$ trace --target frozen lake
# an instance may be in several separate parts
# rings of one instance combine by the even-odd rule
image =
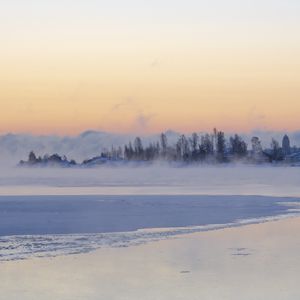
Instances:
[[[0,196],[0,236],[17,235],[69,234],[122,232],[133,231],[144,229],[184,227],[234,223],[238,220],[243,220],[277,216],[291,213],[292,203],[300,204],[300,198],[291,198],[255,196],[191,196],[187,195],[167,196],[144,196],[136,195],[134,196]]]
[[[300,199],[287,197],[245,196],[229,196],[161,195],[143,196],[139,195],[127,196],[90,196],[57,196],[0,196],[0,261],[17,260],[38,256],[43,257],[89,252],[104,247],[122,247],[175,237],[185,234],[263,222],[298,215],[298,210]]]
[[[182,235],[182,234],[262,222],[297,215],[300,195],[300,169],[287,167],[239,166],[175,168],[157,166],[142,168],[111,168],[83,169],[36,169],[2,168],[0,175],[0,260],[12,260],[38,256],[51,256],[87,252],[103,247],[123,247]]]
[[[299,243],[300,173],[300,168],[230,166],[226,167],[170,168],[160,166],[148,168],[103,168],[87,170],[38,169],[22,169],[12,168],[2,169],[0,173],[0,292],[7,299],[58,299],[62,300],[77,299],[135,299],[211,299],[298,299],[299,251]]]

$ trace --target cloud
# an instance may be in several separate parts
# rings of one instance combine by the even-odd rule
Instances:
[[[265,128],[265,121],[267,117],[264,113],[258,112],[256,107],[255,106],[251,108],[250,109],[248,115],[248,119],[249,123],[254,124],[254,127],[259,128]]]
[[[149,113],[151,114],[144,113],[144,111],[137,101],[130,97],[128,97],[122,101],[118,103],[117,103],[111,108],[111,112],[115,112],[116,113],[122,110],[129,109],[133,115],[133,120],[132,131],[138,133],[142,133],[146,131],[149,127],[149,125],[151,121],[156,115],[157,114]]]
[[[139,129],[146,130],[149,126],[149,124],[151,121],[156,115],[154,114],[149,114],[139,113],[136,118],[135,123]]]
[[[136,107],[137,105],[133,99],[134,98],[129,97],[123,100],[124,101],[119,102],[114,105],[113,106],[111,109],[112,112],[115,112],[127,107]]]
[[[151,62],[150,66],[154,68],[159,66],[160,65],[160,61],[156,58]]]

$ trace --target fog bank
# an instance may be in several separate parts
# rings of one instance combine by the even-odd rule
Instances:
[[[75,136],[67,136],[63,137],[59,136],[36,136],[28,134],[7,134],[0,136],[0,164],[12,165],[16,164],[19,160],[27,158],[29,152],[32,150],[38,155],[58,153],[60,155],[65,155],[70,159],[74,159],[80,162],[84,159],[99,155],[103,151],[107,149],[111,149],[112,146],[117,147],[122,146],[130,141],[134,141],[135,135],[131,134],[119,134],[95,131],[87,131]],[[241,134],[249,146],[252,136],[257,136],[261,139],[263,147],[269,147],[272,138],[277,139],[280,143],[284,134],[288,133],[290,137],[292,145],[300,146],[300,131],[294,132],[253,131],[253,133]],[[180,133],[169,130],[166,134],[169,144],[174,144],[179,137]],[[159,139],[159,134],[152,134],[154,135],[142,136],[142,142],[146,145]],[[226,134],[227,138],[231,133]]]

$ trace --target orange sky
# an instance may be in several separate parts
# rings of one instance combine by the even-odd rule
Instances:
[[[13,1],[4,5],[0,13],[1,22],[0,35],[1,48],[0,53],[0,132],[20,132],[68,134],[75,134],[88,129],[93,129],[120,132],[141,132],[146,133],[162,131],[170,128],[181,131],[207,130],[216,127],[231,131],[249,131],[253,129],[286,130],[299,130],[300,96],[300,5],[295,1],[252,1],[250,5],[238,5],[237,1],[231,0],[225,5],[219,0],[212,1],[224,6],[217,11],[205,1],[165,1],[171,6],[161,5],[158,0],[146,5],[130,0],[128,6],[116,8],[102,1],[92,1],[91,5],[83,1],[75,1],[71,7],[71,1],[44,1],[43,4],[30,0],[25,4],[21,1]]]

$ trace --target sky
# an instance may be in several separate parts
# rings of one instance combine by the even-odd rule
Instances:
[[[247,132],[255,129],[292,131],[299,129],[300,97],[300,0],[209,0],[147,0],[112,0],[108,1],[84,0],[0,0],[0,133],[12,132],[19,133],[74,135],[88,129],[125,133],[153,133],[170,129],[185,132],[210,130],[215,127],[232,132]]]

